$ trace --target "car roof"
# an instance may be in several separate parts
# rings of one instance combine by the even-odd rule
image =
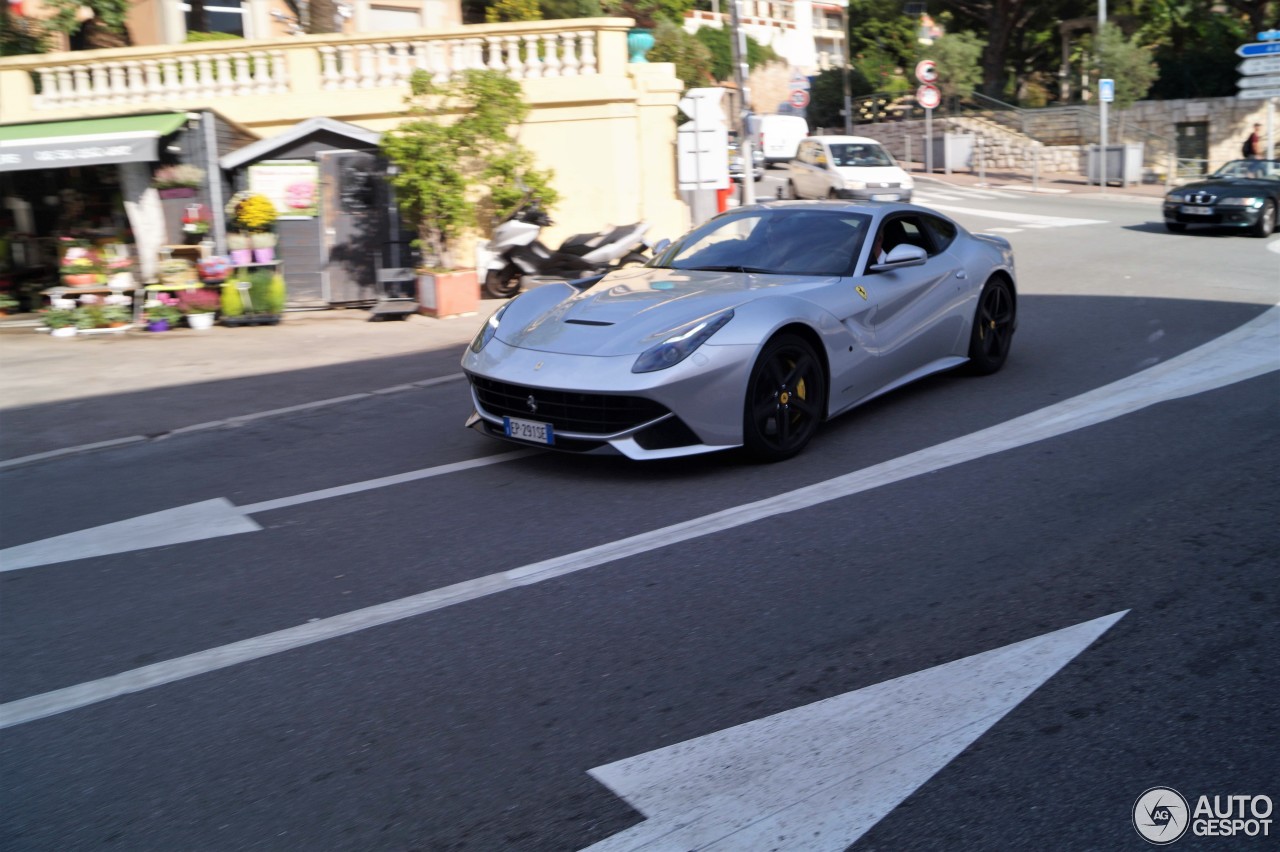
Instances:
[[[826,142],[850,143],[865,144],[882,144],[877,140],[869,137],[842,135],[825,135],[823,136],[811,136],[806,138],[808,139]]]
[[[854,200],[761,199],[756,204],[731,208],[732,212],[760,208],[776,210],[781,209],[827,209],[861,213],[874,217],[896,212],[921,212],[947,219],[947,216],[929,208],[904,202],[877,202]]]

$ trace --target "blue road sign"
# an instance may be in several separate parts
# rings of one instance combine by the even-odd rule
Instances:
[[[1280,41],[1271,41],[1246,44],[1237,48],[1236,55],[1243,57],[1258,57],[1272,55],[1280,55]]]
[[[1114,80],[1110,78],[1103,78],[1098,81],[1099,85],[1098,91],[1100,100],[1106,103],[1114,102],[1115,89]]]

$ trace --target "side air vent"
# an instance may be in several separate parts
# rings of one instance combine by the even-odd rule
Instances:
[[[613,322],[576,319],[568,319],[564,321],[567,324],[574,324],[592,326],[610,326],[614,324]]]

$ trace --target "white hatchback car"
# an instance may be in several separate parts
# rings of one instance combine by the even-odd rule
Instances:
[[[881,201],[910,201],[914,185],[913,179],[875,139],[855,136],[819,136],[803,139],[795,157],[789,164],[788,192],[791,198],[836,198]]]

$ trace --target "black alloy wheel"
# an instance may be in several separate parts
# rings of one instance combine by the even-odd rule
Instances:
[[[745,449],[758,460],[769,462],[782,461],[799,453],[814,435],[824,415],[826,387],[821,361],[808,342],[796,335],[782,334],[769,341],[753,367],[748,383],[745,404],[743,433]]]
[[[988,375],[1000,370],[1008,356],[1016,324],[1016,307],[1012,291],[1007,281],[1001,277],[995,277],[987,282],[979,299],[972,328],[969,349],[969,370],[978,375]]]
[[[1256,237],[1264,238],[1269,236],[1275,230],[1276,220],[1276,205],[1270,200],[1265,200],[1257,222],[1252,230],[1252,235]]]
[[[486,297],[495,299],[508,298],[515,295],[520,290],[522,273],[519,267],[514,264],[509,264],[500,270],[489,270],[484,278],[483,289]]]

